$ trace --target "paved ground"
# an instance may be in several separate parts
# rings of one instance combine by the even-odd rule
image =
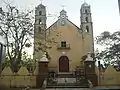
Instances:
[[[44,89],[47,90],[112,90],[110,89],[115,90],[120,90],[120,86],[100,86],[102,87],[98,86],[100,87],[94,87],[94,89],[86,88],[54,88]],[[41,90],[39,89],[30,89],[33,90]]]
[[[86,88],[50,88],[44,90],[120,90],[120,86],[99,86],[97,87],[92,88],[94,89]],[[32,90],[42,90],[40,89],[29,89]],[[1,90],[1,89],[0,88],[0,90]]]
[[[58,83],[75,83],[76,81],[76,79],[74,78],[59,78],[57,79]]]
[[[83,88],[51,88],[47,89],[44,90],[93,90],[95,89]],[[39,89],[30,89],[33,90],[41,90]]]
[[[99,87],[94,87],[95,90],[111,90],[109,89],[116,90],[120,90],[120,86],[97,86]]]
[[[55,89],[51,88],[53,89],[45,89],[48,90],[92,90],[94,89],[84,88],[59,88]]]

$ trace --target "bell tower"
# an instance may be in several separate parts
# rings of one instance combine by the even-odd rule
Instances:
[[[44,42],[46,35],[46,18],[47,20],[46,15],[46,7],[42,4],[38,5],[35,9],[35,17],[34,32],[34,59],[40,59],[42,57],[43,53],[40,46],[42,44],[40,43],[45,44],[42,42]]]
[[[35,9],[35,31],[39,33],[43,33],[46,29],[46,7],[43,5],[42,4],[38,5]]]
[[[84,2],[81,7],[80,11],[81,17],[80,16],[81,22],[81,26],[80,26],[83,32],[83,37],[84,49],[84,53],[86,56],[87,52],[89,52],[93,53],[94,51],[94,45],[93,40],[94,42],[93,37],[93,26],[91,12],[90,5],[89,5],[85,2]]]
[[[83,30],[83,32],[91,33],[92,31],[92,20],[91,13],[90,4],[89,6],[86,2],[82,4],[80,12],[81,16],[80,18],[81,20],[81,27]]]

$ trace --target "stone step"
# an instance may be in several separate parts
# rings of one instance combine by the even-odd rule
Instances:
[[[85,88],[66,88],[62,87],[64,88],[47,88],[44,90],[93,90],[95,89]],[[41,90],[39,89],[29,89],[32,90]]]
[[[88,86],[88,84],[84,83],[86,84],[74,83],[59,83],[55,84],[49,84],[46,86]]]
[[[68,87],[69,86],[74,86],[72,87],[77,86],[81,86],[85,87],[83,86],[88,87],[88,82],[84,80],[84,83],[82,80],[78,83],[77,81],[76,83],[76,78],[58,78],[57,77],[56,82],[52,83],[54,82],[49,82],[47,86],[53,86],[51,87],[56,86],[61,86],[59,87],[66,86]]]
[[[76,78],[75,73],[71,72],[63,72],[61,73],[62,72],[58,73],[55,75],[59,78],[75,78],[75,76]],[[76,72],[76,75],[79,76],[85,76],[84,72]]]
[[[90,88],[87,86],[73,86],[69,85],[71,86],[66,85],[62,86],[64,85],[58,85],[60,86],[57,85],[55,86],[48,86],[45,88]]]
[[[84,88],[49,88],[47,89],[45,90],[92,90],[94,89]]]
[[[58,73],[57,76],[59,78],[73,78],[74,77],[73,73],[69,72],[67,73],[63,72],[65,73]]]
[[[57,80],[58,84],[61,83],[65,83],[63,84],[67,83],[65,84],[70,83],[75,83],[76,81],[76,79],[74,78],[58,78]]]

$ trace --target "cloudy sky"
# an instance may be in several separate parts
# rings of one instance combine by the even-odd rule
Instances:
[[[114,32],[115,31],[120,30],[120,16],[118,6],[118,0],[86,0],[86,1],[90,6],[91,4],[91,10],[92,14],[94,37],[100,35],[101,32],[106,31]],[[84,0],[42,0],[42,3],[46,6],[47,10],[47,14],[51,14],[53,16],[51,17],[47,17],[47,25],[49,26],[53,23],[58,19],[59,13],[63,8],[62,6],[64,5],[65,6],[64,8],[67,12],[68,18],[79,27],[80,25],[80,10],[81,6],[84,2]],[[38,5],[41,3],[41,0],[0,0],[0,7],[4,7],[5,5],[4,1],[14,5],[18,7],[19,9],[24,10],[32,10]],[[34,48],[28,49],[28,52],[31,52],[30,54],[32,54],[33,53],[31,51]],[[97,47],[96,44],[95,47]]]
[[[91,5],[92,16],[93,22],[94,32],[94,36],[96,36],[100,34],[102,32],[107,30],[108,31],[112,32],[116,31],[120,29],[120,19],[118,7],[118,0],[86,0],[87,3]],[[64,9],[67,11],[68,18],[74,23],[78,26],[80,26],[80,10],[81,6],[84,2],[84,0],[42,0],[43,5],[44,4],[47,8],[47,15],[48,13],[52,14],[52,17],[48,17],[47,20],[47,24],[48,26],[55,22],[57,19],[59,15],[59,13],[62,9],[63,8],[62,5],[65,5]],[[17,6],[19,8],[23,10],[27,10],[28,9],[32,10],[33,9],[38,5],[41,3],[41,0],[0,0],[0,7],[3,6],[5,6],[4,1]]]

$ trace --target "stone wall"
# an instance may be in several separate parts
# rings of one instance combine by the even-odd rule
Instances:
[[[16,73],[12,73],[11,68],[9,67],[5,67],[2,72],[0,78],[0,86],[15,87],[24,87],[28,86],[32,87],[36,87],[36,80],[37,70],[38,72],[37,67],[33,73],[29,73],[27,69],[25,67],[21,67],[19,71]],[[103,72],[100,73],[102,74],[99,74],[99,71],[97,67],[96,67],[95,71],[96,69],[96,73],[98,77],[98,81],[99,85],[104,86],[119,86],[120,84],[120,72],[118,72],[113,68],[115,67],[109,66],[108,66],[106,70]],[[98,76],[100,75],[100,77]]]
[[[15,87],[24,87],[28,86],[32,87],[36,87],[36,72],[37,70],[34,71],[34,73],[29,73],[27,69],[25,67],[21,67],[19,71],[16,73],[12,73],[12,71],[10,67],[5,67],[2,72],[0,76],[0,86]]]
[[[99,70],[96,66],[96,72],[98,76],[98,82],[100,86],[120,86],[120,72],[116,71],[114,67],[110,65],[111,66],[108,66],[104,72],[100,72],[99,74]]]

